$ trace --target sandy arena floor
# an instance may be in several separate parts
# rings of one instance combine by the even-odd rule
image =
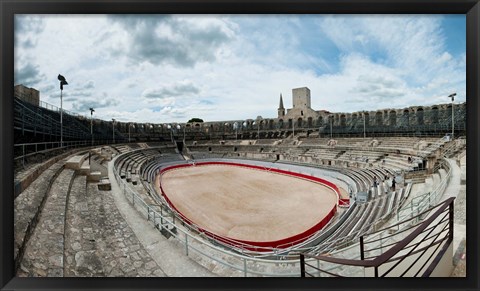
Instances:
[[[229,165],[199,165],[166,171],[162,176],[162,186],[173,205],[183,214],[200,227],[213,233],[235,239],[256,242],[268,242],[287,238],[303,232],[311,228],[322,220],[336,205],[337,197],[334,191],[318,183],[276,173]],[[155,186],[158,192],[159,176]]]

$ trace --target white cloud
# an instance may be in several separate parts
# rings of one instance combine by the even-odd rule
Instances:
[[[175,19],[150,19],[148,23],[133,18],[117,22],[101,16],[42,16],[44,25],[32,47],[26,44],[15,48],[19,68],[30,66],[30,75],[41,90],[42,100],[59,106],[58,73],[64,74],[69,82],[63,93],[73,101],[63,103],[67,110],[86,110],[89,102],[100,107],[95,113],[97,118],[156,123],[184,122],[193,117],[198,117],[207,121],[255,118],[258,114],[266,118],[276,117],[280,92],[286,107],[291,107],[291,89],[306,86],[312,90],[312,108],[339,112],[446,103],[448,94],[457,92],[459,101],[465,100],[465,53],[457,55],[447,50],[445,43],[448,37],[442,29],[442,17],[399,16],[389,17],[374,16],[346,17],[333,16],[317,21],[312,17],[246,17],[218,17],[180,16]],[[178,46],[160,44],[161,39]],[[134,41],[145,41],[143,47]]]

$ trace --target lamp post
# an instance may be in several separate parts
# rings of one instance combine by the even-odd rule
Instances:
[[[456,95],[456,93],[453,93],[448,96],[449,98],[450,96],[452,103],[451,105],[452,109],[452,141],[454,137],[454,98]]]
[[[130,144],[131,140],[131,132],[130,131],[131,127],[135,128],[135,125],[134,125],[130,123],[129,124],[129,139],[128,139]]]
[[[236,135],[234,136],[236,137],[235,140],[239,139],[238,138],[238,122],[234,122],[233,126],[235,130]]]
[[[112,123],[113,121],[112,126],[112,130],[113,144],[115,144],[115,122],[116,120],[112,118]]]
[[[366,118],[365,113],[367,112],[363,111],[362,114],[363,112],[363,122],[364,134],[364,138],[366,138]]]
[[[179,124],[177,124],[176,129],[179,130],[181,129],[181,125]]]
[[[254,121],[252,125],[257,125],[257,139],[259,139],[259,121]]]
[[[227,136],[227,132],[226,134],[227,129],[230,124],[228,123],[224,123],[224,136],[223,134],[225,141],[227,138],[226,139]]]
[[[334,115],[329,115],[330,127],[330,134],[331,140],[333,136],[332,131],[333,116]]]
[[[171,136],[171,140],[173,144],[173,130],[171,124],[169,124],[168,123],[167,128],[170,132]]]
[[[63,146],[63,85],[68,85],[68,83],[65,78],[65,77],[59,74],[58,77],[57,77],[60,82],[61,96],[61,105],[60,114],[61,132],[61,139],[60,144],[62,148]]]
[[[185,143],[185,127],[187,126],[183,126],[183,143]],[[177,130],[180,130],[181,129],[181,125],[179,124],[177,124]]]
[[[91,113],[91,145],[93,146],[94,141],[93,130],[93,112],[95,111],[92,107],[90,108],[89,109]]]

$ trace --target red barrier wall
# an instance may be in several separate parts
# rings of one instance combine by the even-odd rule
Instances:
[[[333,207],[329,213],[319,222],[311,228],[294,236],[288,237],[284,239],[273,241],[268,241],[264,242],[239,240],[217,235],[208,231],[203,229],[198,230],[215,239],[233,246],[246,245],[250,245],[246,249],[258,251],[267,250],[270,248],[285,248],[299,243],[305,240],[314,233],[320,230],[329,222],[336,212],[336,207]],[[345,199],[340,199],[338,187],[334,184],[324,179],[303,174],[277,169],[267,169],[264,167],[253,165],[229,162],[197,162],[194,166],[211,165],[226,165],[243,167],[278,173],[312,181],[319,183],[333,190],[337,195],[338,203],[342,205],[346,203]],[[195,225],[191,220],[186,217],[173,205],[164,191],[161,185],[159,185],[162,195],[169,204],[185,221],[191,225]],[[193,166],[190,164],[182,164],[167,167],[162,169],[159,174],[160,175],[170,170]]]

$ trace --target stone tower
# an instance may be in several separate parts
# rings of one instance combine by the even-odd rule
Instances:
[[[300,88],[292,89],[293,103],[293,108],[303,108],[301,109],[311,108],[311,100],[310,91],[307,87],[304,87]]]
[[[282,94],[280,94],[280,102],[278,110],[278,118],[281,118],[285,116],[285,107],[284,109]]]

